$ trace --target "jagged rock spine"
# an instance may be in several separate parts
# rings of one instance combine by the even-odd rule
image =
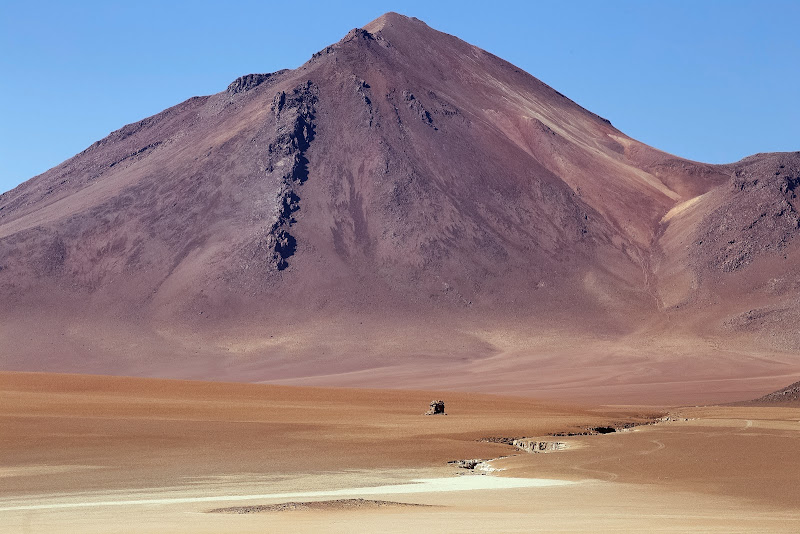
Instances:
[[[275,209],[275,217],[268,230],[268,247],[270,255],[269,260],[279,271],[288,267],[287,259],[296,252],[296,239],[290,232],[291,227],[296,221],[293,214],[300,209],[300,197],[297,192],[298,188],[308,177],[307,163],[305,153],[314,137],[314,114],[319,92],[318,87],[311,80],[299,85],[289,94],[283,91],[278,92],[273,99],[271,110],[276,120],[276,137],[269,147],[269,160],[267,172],[278,172],[279,186],[274,203]]]

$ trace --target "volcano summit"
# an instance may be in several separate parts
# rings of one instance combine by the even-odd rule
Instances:
[[[738,400],[781,387],[800,374],[800,333],[794,325],[800,317],[800,220],[795,190],[800,180],[800,153],[759,154],[725,166],[684,160],[642,144],[513,65],[413,18],[388,13],[321,51],[298,69],[242,76],[219,94],[194,98],[114,132],[62,164],[0,196],[0,365],[3,369],[377,387],[430,387],[527,394],[550,398],[645,402]]]

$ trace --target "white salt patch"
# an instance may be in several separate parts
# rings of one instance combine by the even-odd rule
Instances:
[[[101,466],[79,465],[35,465],[33,466],[24,466],[4,468],[0,468],[0,478],[39,476],[66,473],[83,470],[103,469]]]
[[[506,470],[501,468],[496,468],[492,466],[489,462],[482,462],[476,465],[475,470],[479,471],[488,472],[496,472]]]
[[[0,512],[12,511],[119,506],[152,505],[217,502],[268,499],[286,499],[332,497],[349,497],[462,491],[479,490],[497,490],[536,487],[547,487],[573,484],[576,482],[548,479],[512,478],[478,475],[447,478],[418,479],[406,484],[399,484],[371,487],[350,488],[334,490],[250,495],[228,495],[214,496],[108,501],[84,502],[68,502],[32,505],[24,505],[0,507]]]

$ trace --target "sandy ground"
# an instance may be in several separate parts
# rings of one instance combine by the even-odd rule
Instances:
[[[2,373],[0,377],[0,520],[4,532],[291,532],[416,531],[467,532],[591,531],[720,532],[750,531],[785,532],[800,530],[800,502],[795,486],[800,477],[800,463],[796,458],[800,437],[800,409],[735,407],[669,409],[672,420],[607,435],[548,437],[548,433],[641,420],[658,410],[623,407],[589,409],[544,404],[528,399],[447,393],[447,416],[421,416],[435,393],[304,388],[61,375]],[[506,445],[477,442],[480,437],[523,437],[566,443],[565,450],[537,454],[522,452]],[[242,514],[208,512],[221,507],[262,507],[284,503],[334,500],[320,506]],[[493,459],[488,465],[499,470],[486,474],[447,466],[447,461],[466,458]],[[424,507],[362,505],[354,499],[429,505]]]

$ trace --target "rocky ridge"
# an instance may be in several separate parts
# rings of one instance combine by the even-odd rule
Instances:
[[[754,405],[777,406],[790,406],[795,407],[800,405],[800,380],[786,387],[753,400],[734,404],[739,405]]]
[[[314,137],[314,111],[320,89],[311,80],[296,87],[289,93],[281,91],[275,95],[271,108],[276,124],[276,135],[268,150],[269,156],[267,171],[276,176],[279,185],[275,201],[275,219],[268,231],[267,247],[270,252],[270,263],[282,270],[288,266],[287,259],[294,254],[297,245],[295,237],[291,235],[290,228],[296,221],[293,214],[300,209],[299,187],[308,179],[308,163],[305,153]]]

